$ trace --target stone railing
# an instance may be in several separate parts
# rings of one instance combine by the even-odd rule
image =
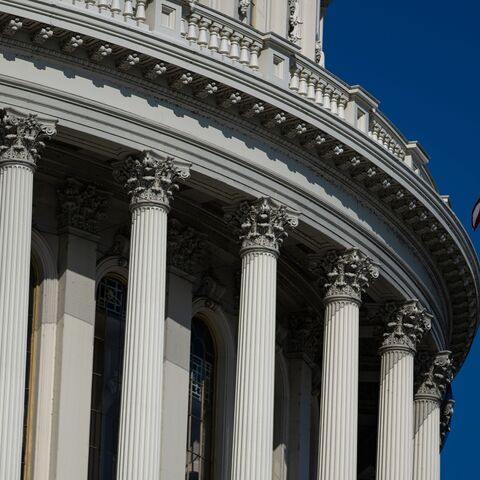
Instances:
[[[254,71],[259,71],[259,56],[263,48],[263,39],[261,34],[246,24],[221,14],[207,7],[198,4],[194,9],[189,11],[181,20],[181,34],[190,45],[196,45],[210,55],[217,55],[230,60],[235,64],[247,67]]]
[[[336,115],[343,119],[346,118],[345,114],[349,99],[348,89],[344,85],[327,75],[325,70],[317,64],[298,54],[297,53],[292,61],[290,73],[289,89],[301,96]]]
[[[300,53],[298,46],[273,33],[262,33],[245,23],[192,0],[56,0],[61,4],[83,9],[95,16],[101,15],[113,22],[121,22],[131,27],[150,31],[158,37],[172,39],[199,53],[255,75],[285,89],[354,126],[382,147],[394,157],[408,166],[421,177],[428,180],[428,174],[424,166],[429,158],[417,143],[407,141],[402,135],[378,110],[378,102],[360,87],[350,87],[316,63]],[[54,34],[47,31],[45,35]]]
[[[79,8],[83,8],[110,18],[126,22],[133,26],[137,26],[144,29],[149,29],[149,28],[146,22],[146,5],[149,0],[63,0],[58,0],[60,3],[71,4]]]

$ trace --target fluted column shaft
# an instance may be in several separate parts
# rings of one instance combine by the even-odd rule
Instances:
[[[32,167],[20,164],[9,164],[4,166],[0,164],[0,386],[0,478],[16,480],[20,479],[23,430],[24,400],[25,389],[29,278],[31,239],[33,174]]]
[[[317,474],[319,480],[357,480],[357,444],[358,398],[359,336],[359,310],[362,294],[368,287],[370,282],[379,276],[378,268],[367,256],[357,249],[353,248],[338,252],[331,252],[318,260],[312,259],[311,270],[319,270],[325,281],[324,286],[326,291],[325,298],[324,334],[320,412],[318,465]]]
[[[33,176],[41,149],[45,146],[43,139],[49,138],[56,133],[54,123],[48,126],[39,122],[35,116],[19,114],[10,110],[0,110],[0,387],[0,479],[19,480],[21,476],[22,449],[26,368],[30,258],[31,252]]]
[[[382,353],[381,362],[380,396],[379,415],[377,461],[377,480],[411,480],[412,476],[413,448],[413,372],[414,352],[406,350],[387,349]]]
[[[359,308],[359,302],[354,301],[350,298],[331,298],[326,303],[323,353],[322,384],[320,414],[320,428],[318,478],[322,480],[356,480],[357,450],[358,392],[358,380]]]
[[[251,251],[243,255],[240,302],[235,414],[234,419],[233,461],[232,480],[262,480],[271,477],[272,471],[273,426],[274,410],[274,373],[275,351],[276,285],[277,258],[273,252],[265,251]]]
[[[416,391],[414,405],[414,447],[413,480],[440,480],[440,451],[441,443],[440,420],[440,408],[448,385],[451,381],[453,376],[453,365],[450,351],[441,351],[434,356],[427,354],[422,355],[417,364]],[[452,410],[447,408],[447,412]]]
[[[116,172],[117,179],[123,182],[131,199],[132,227],[127,302],[125,344],[117,469],[117,480],[158,480],[160,476],[164,336],[166,281],[167,235],[167,216],[173,191],[177,189],[176,181],[178,177],[185,178],[189,175],[188,167],[178,168],[178,162],[173,159],[160,157],[152,152],[145,152],[138,157],[129,157],[122,171]]]
[[[416,299],[395,307],[386,317],[383,343],[379,351],[381,358],[381,368],[379,414],[377,446],[377,459],[376,480],[411,480],[413,473],[413,424],[414,416],[413,405],[414,383],[414,358],[417,345],[426,331],[430,329],[431,317]]]
[[[275,350],[277,260],[280,246],[287,235],[285,227],[295,227],[298,222],[298,216],[270,198],[262,198],[252,203],[242,202],[237,208],[226,211],[226,220],[233,224],[238,231],[242,246],[240,253],[242,261],[236,379],[232,466],[231,480],[264,480],[272,477],[274,404]]]
[[[150,479],[158,479],[160,475],[160,446],[164,332],[165,307],[167,212],[163,207],[153,205],[135,207],[132,213],[132,229],[127,301],[127,309],[120,426],[120,437],[118,459],[118,480],[130,480],[135,478]]]
[[[440,403],[438,400],[426,397],[416,397],[414,404],[414,467],[413,480],[440,480]]]

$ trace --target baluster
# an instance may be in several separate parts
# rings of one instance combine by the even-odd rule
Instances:
[[[220,46],[219,39],[220,25],[216,24],[217,23],[212,23],[209,30],[210,30],[210,39],[208,47],[211,51],[217,52],[219,50]]]
[[[181,18],[180,23],[180,35],[185,38],[186,36],[186,20],[183,18]]]
[[[330,110],[331,106],[331,97],[333,90],[333,89],[331,86],[327,85],[324,89],[324,95],[323,102],[324,108]]]
[[[339,103],[338,113],[340,118],[345,119],[345,111],[348,101],[347,96],[346,98],[343,94],[340,98]]]
[[[227,28],[223,28],[220,34],[221,38],[219,52],[220,53],[224,55],[228,55],[230,51],[229,37],[231,36],[233,32],[229,29]]]
[[[301,70],[298,68],[297,68],[292,72],[291,77],[289,88],[294,91],[298,91],[299,89],[299,75]]]
[[[145,23],[146,17],[146,9],[145,11],[146,0],[137,0],[136,10],[135,15],[136,20],[141,23]]]
[[[303,71],[300,75],[298,94],[302,96],[306,96],[307,94],[307,81],[309,77],[309,72],[305,71]]]
[[[243,38],[241,41],[240,46],[240,63],[244,65],[249,65],[250,63],[250,46],[253,42],[251,40],[247,38]]]
[[[100,13],[111,10],[110,9],[110,4],[108,0],[98,0],[97,6]]]
[[[84,0],[85,2],[85,6],[87,9],[91,8],[95,8],[96,6],[96,0]]]
[[[200,19],[199,15],[193,14],[188,17],[188,27],[186,37],[186,39],[190,41],[190,42],[194,42],[196,41],[198,37],[197,24]]]
[[[129,19],[131,19],[133,16],[133,4],[132,0],[125,0],[123,12],[123,15],[126,20]]]
[[[259,68],[259,61],[258,61],[260,49],[261,49],[261,45],[255,42],[250,46],[250,61],[249,65],[251,69],[256,70],[260,69]]]
[[[332,95],[331,104],[330,109],[333,114],[338,114],[338,107],[339,93],[340,92],[334,91]]]
[[[111,4],[110,9],[113,15],[121,13],[120,0],[112,0]]]
[[[318,80],[318,78],[311,74],[308,80],[307,97],[307,98],[311,100],[315,100],[315,87],[316,83]]]
[[[209,41],[208,34],[208,28],[211,22],[209,20],[205,19],[202,18],[199,23],[199,29],[198,42],[197,40],[198,45],[204,47],[208,46]]]
[[[230,38],[230,49],[229,56],[234,60],[239,60],[240,56],[240,50],[239,46],[240,40],[240,35],[236,33],[233,33]]]
[[[317,82],[315,89],[315,103],[320,104],[318,105],[323,105],[324,91],[325,86],[326,86],[325,82],[324,82],[320,80],[320,81]]]

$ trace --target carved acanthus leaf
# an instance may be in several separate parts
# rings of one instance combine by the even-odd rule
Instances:
[[[249,249],[265,249],[278,252],[281,245],[287,236],[287,229],[296,227],[298,224],[298,213],[288,210],[286,206],[279,204],[270,198],[263,197],[254,203],[242,202],[236,210],[230,209],[226,210],[225,220],[229,223],[233,223],[238,231],[240,240],[242,243],[242,251]]]
[[[300,29],[300,25],[303,23],[300,19],[300,4],[299,0],[288,0],[289,16],[289,29],[288,36],[289,40],[293,43],[297,43],[301,38]]]
[[[455,403],[454,399],[449,399],[443,404],[440,416],[440,440],[443,447],[443,445],[451,429],[451,421],[453,416]]]
[[[453,376],[453,364],[450,351],[442,351],[433,357],[427,353],[417,356],[416,396],[426,396],[431,397],[440,402],[444,397],[447,387],[451,381]]]
[[[325,291],[325,299],[339,296],[351,298],[360,302],[362,293],[368,288],[371,282],[378,278],[379,274],[378,266],[368,257],[355,247],[341,252],[333,251],[324,256],[319,259],[315,256],[311,256],[310,269],[323,280]]]
[[[59,213],[58,218],[60,227],[74,227],[89,233],[96,234],[100,223],[104,218],[108,203],[106,195],[98,190],[96,186],[89,184],[85,184],[73,178],[67,178],[62,189],[58,191]]]
[[[190,274],[194,274],[198,272],[201,266],[202,260],[206,253],[206,235],[202,234],[191,227],[183,225],[180,221],[174,218],[170,218],[168,224],[167,259],[168,264],[175,267],[184,272]]]
[[[288,321],[288,334],[285,341],[285,353],[288,355],[302,355],[312,366],[321,351],[322,339],[322,324],[320,315],[311,308],[308,308],[303,311],[291,314]]]
[[[126,191],[131,200],[131,206],[149,203],[158,204],[168,208],[174,192],[179,189],[178,181],[188,178],[190,174],[190,165],[185,162],[181,162],[171,157],[163,157],[151,151],[146,151],[139,155],[128,157],[122,168],[115,171],[114,175],[119,182],[124,185]]]
[[[56,134],[56,122],[43,123],[34,115],[29,114],[25,116],[6,110],[0,110],[0,163],[6,162],[11,163],[23,163],[31,166],[35,166],[41,151],[45,146],[45,140],[49,139]]]
[[[425,333],[430,330],[432,316],[427,313],[425,309],[418,300],[412,300],[399,305],[392,305],[390,314],[386,314],[385,329],[381,349],[385,349],[390,348],[395,349],[400,348],[415,351],[417,345],[420,341]]]

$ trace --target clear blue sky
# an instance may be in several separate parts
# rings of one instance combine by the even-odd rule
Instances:
[[[327,14],[325,38],[326,67],[350,84],[360,84],[381,101],[381,109],[405,135],[408,139],[420,141],[431,157],[430,168],[442,194],[450,194],[454,210],[464,224],[480,252],[480,229],[475,235],[469,226],[471,209],[480,194],[480,150],[477,145],[480,140],[480,97],[477,87],[480,76],[480,2],[476,0],[417,0],[408,2],[396,0],[333,0]],[[453,384],[456,406],[451,433],[442,455],[442,480],[480,479],[480,335],[478,335],[468,358]]]

